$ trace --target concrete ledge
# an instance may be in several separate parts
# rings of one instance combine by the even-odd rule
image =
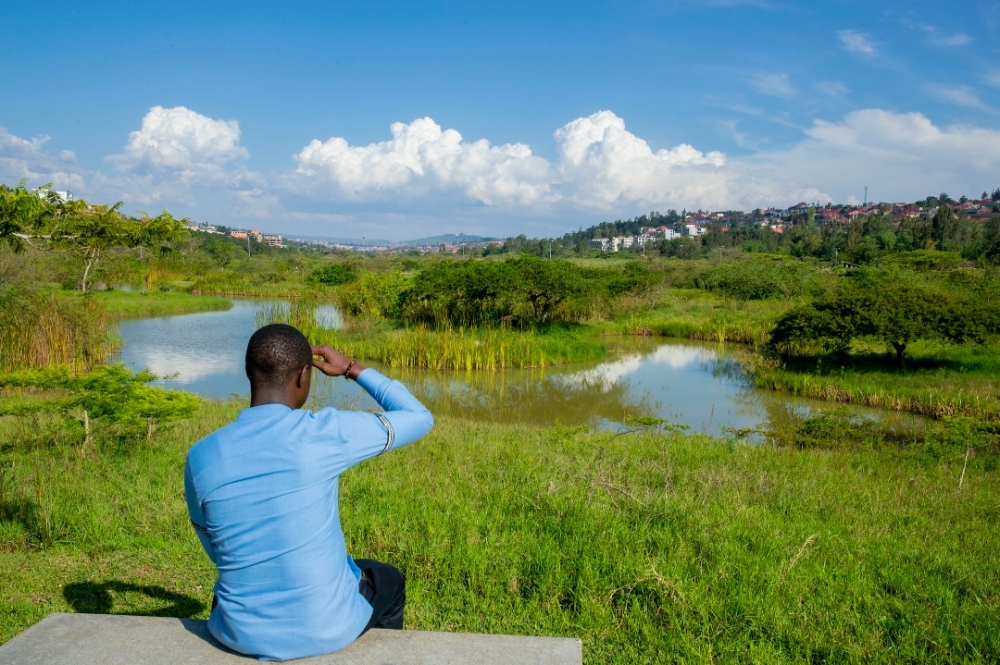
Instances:
[[[247,665],[256,661],[228,650],[217,643],[207,630],[207,622],[198,620],[115,615],[54,613],[0,647],[0,664],[35,665],[131,665],[140,663],[152,665]],[[582,665],[582,647],[579,639],[407,631],[372,630],[344,650],[333,654],[295,661],[315,665],[495,665],[515,663],[546,665]]]

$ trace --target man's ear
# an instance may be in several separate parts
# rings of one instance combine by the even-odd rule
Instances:
[[[300,389],[302,388],[304,384],[308,379],[308,375],[311,371],[311,366],[307,365],[303,366],[296,376],[296,387]]]

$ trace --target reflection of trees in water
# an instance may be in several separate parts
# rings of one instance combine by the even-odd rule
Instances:
[[[631,395],[626,381],[610,385],[600,382],[560,381],[561,375],[543,371],[478,372],[464,373],[411,371],[397,373],[398,378],[423,400],[435,414],[480,420],[548,425],[559,423],[570,425],[593,423],[596,417],[617,422],[628,416],[653,413],[654,407],[647,398],[637,399]]]
[[[744,412],[760,414],[759,430],[782,431],[799,427],[805,420],[836,409],[842,410],[853,417],[877,423],[886,437],[893,438],[924,431],[932,422],[929,418],[906,412],[898,412],[837,402],[830,402],[796,397],[781,393],[758,390],[748,387],[740,391],[734,400]]]
[[[724,379],[741,386],[746,390],[752,386],[751,379],[744,370],[743,365],[737,360],[733,358],[721,357],[716,358],[702,365],[703,369],[711,374],[712,378]]]
[[[654,415],[716,434],[719,426],[765,430],[797,428],[805,419],[841,405],[754,389],[738,357],[720,355],[720,350],[694,345],[666,344],[661,341],[617,347],[610,360],[543,370],[512,370],[493,372],[434,371],[386,369],[385,374],[402,382],[437,415],[466,418],[474,420],[534,424],[548,426],[558,423],[568,425],[622,423],[627,416]],[[313,385],[313,405],[355,409],[377,409],[377,404],[352,382],[318,376]],[[915,420],[911,415],[847,406],[850,411],[875,419],[893,428],[911,429]]]

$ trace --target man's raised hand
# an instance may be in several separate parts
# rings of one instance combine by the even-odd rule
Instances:
[[[312,346],[313,360],[313,366],[328,376],[334,377],[341,376],[351,379],[356,379],[365,368],[365,366],[350,359],[328,345]]]
[[[312,346],[313,362],[313,366],[328,376],[335,377],[344,375],[351,361],[345,356],[328,345]]]

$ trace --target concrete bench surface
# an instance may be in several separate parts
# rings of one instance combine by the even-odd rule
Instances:
[[[134,665],[206,665],[249,664],[257,661],[221,647],[208,632],[206,621],[200,620],[114,615],[54,613],[0,647],[0,664],[35,665]],[[370,631],[342,651],[293,662],[311,665],[494,665],[518,663],[545,665],[582,665],[582,647],[579,639],[382,630]]]

